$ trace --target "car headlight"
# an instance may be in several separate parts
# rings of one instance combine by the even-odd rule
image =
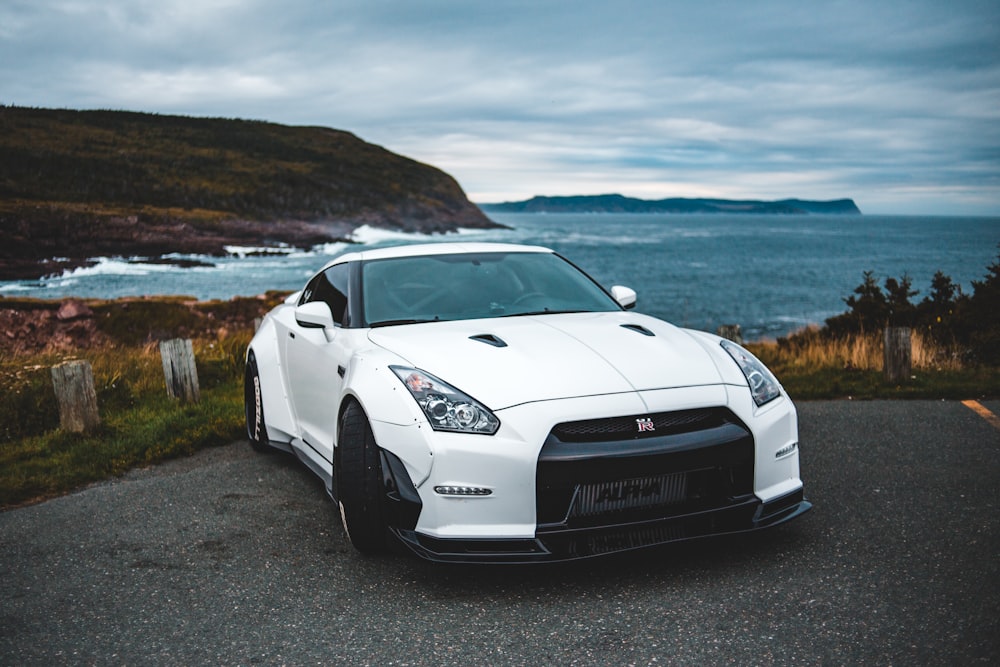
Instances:
[[[390,368],[403,383],[421,408],[434,430],[492,435],[498,430],[500,423],[498,418],[484,406],[464,393],[428,373],[408,367],[390,366]]]
[[[722,347],[732,358],[740,368],[747,381],[751,391],[754,402],[759,407],[778,397],[781,392],[778,382],[772,373],[750,352],[736,343],[723,339],[720,343]]]

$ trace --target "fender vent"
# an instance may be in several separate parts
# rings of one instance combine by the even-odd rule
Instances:
[[[476,341],[488,344],[492,346],[500,348],[507,347],[507,343],[500,338],[493,334],[479,334],[477,335],[470,336],[470,339]]]
[[[643,334],[643,335],[652,337],[656,335],[646,328],[640,325],[636,324],[622,324],[621,327],[627,329]]]

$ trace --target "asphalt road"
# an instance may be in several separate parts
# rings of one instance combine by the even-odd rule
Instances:
[[[287,456],[255,455],[245,443],[215,449],[48,502],[0,514],[0,665],[107,664],[469,665],[784,664],[950,665],[1000,662],[1000,430],[959,402],[840,402],[800,403],[803,477],[815,510],[791,524],[753,537],[717,539],[577,564],[524,567],[433,566],[401,555],[367,559],[351,550],[319,482]],[[986,406],[1000,416],[1000,402]]]

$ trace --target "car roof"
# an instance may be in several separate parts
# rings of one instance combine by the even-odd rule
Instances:
[[[444,242],[403,245],[348,251],[336,257],[324,266],[323,270],[333,265],[349,261],[363,261],[418,256],[471,253],[491,253],[512,252],[551,253],[555,251],[545,247],[515,244],[472,242]]]

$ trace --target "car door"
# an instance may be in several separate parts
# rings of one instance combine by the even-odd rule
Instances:
[[[337,404],[350,351],[346,344],[349,337],[343,328],[348,310],[348,264],[344,263],[329,268],[318,274],[309,282],[297,305],[316,302],[326,304],[330,309],[334,324],[333,328],[322,328],[310,323],[296,320],[291,323],[285,341],[285,354],[290,397],[303,440],[311,450],[327,463],[332,465],[334,440],[337,418]]]

